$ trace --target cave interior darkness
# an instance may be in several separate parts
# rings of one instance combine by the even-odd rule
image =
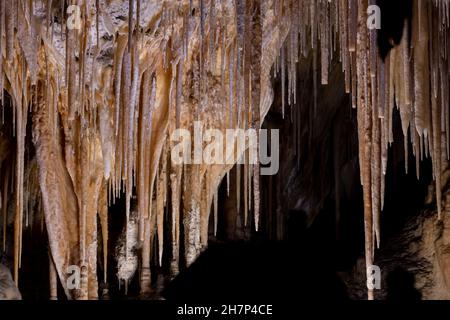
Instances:
[[[158,266],[156,252],[152,258],[152,285],[157,299],[162,297],[173,302],[197,302],[254,301],[259,303],[280,300],[311,300],[328,299],[349,300],[348,289],[336,274],[350,270],[364,253],[363,191],[360,182],[356,110],[352,109],[349,95],[345,94],[344,79],[340,64],[335,62],[330,73],[331,84],[318,87],[317,111],[313,111],[313,60],[311,54],[298,63],[297,100],[294,112],[288,106],[283,120],[281,106],[281,77],[273,77],[274,101],[262,127],[280,129],[280,169],[277,175],[261,177],[261,229],[256,233],[251,217],[248,226],[244,226],[242,214],[236,212],[237,200],[243,210],[244,196],[236,197],[236,165],[230,172],[230,188],[228,196],[226,178],[222,181],[219,190],[219,223],[216,237],[210,222],[208,247],[189,268],[182,268],[178,276],[171,280],[169,269],[171,254],[169,224],[165,224],[163,266]],[[381,244],[386,243],[402,229],[408,219],[420,213],[432,179],[432,167],[430,158],[420,163],[421,175],[418,181],[413,166],[415,159],[410,145],[409,152],[410,170],[406,173],[399,111],[395,107],[393,119],[395,143],[390,147],[386,178],[385,204],[381,217]],[[38,300],[47,299],[45,292],[49,292],[48,257],[48,238],[41,219],[29,222],[31,227],[24,232],[22,265],[20,270],[21,292],[24,300]],[[384,58],[391,48],[392,38],[395,44],[400,43],[404,19],[411,20],[411,8],[408,1],[377,1],[384,15],[378,39],[379,53]],[[107,267],[109,295],[110,299],[135,299],[139,297],[139,277],[136,273],[128,287],[127,296],[116,280],[116,262],[110,254]],[[113,252],[120,233],[125,224],[125,193],[108,208],[110,234],[108,251]],[[8,136],[10,146],[16,146],[11,123],[13,116],[6,91],[1,135]],[[408,276],[399,271],[391,274],[392,296],[401,291]],[[31,160],[34,156],[30,119],[27,126],[25,157]],[[98,272],[101,297],[104,267],[100,258]],[[14,147],[9,148],[10,163],[14,163]],[[183,230],[181,230],[180,252],[184,251]],[[11,264],[7,257],[12,253],[7,251],[3,258],[4,264]],[[64,291],[60,286],[58,299],[65,300]],[[405,299],[411,297],[402,293]]]

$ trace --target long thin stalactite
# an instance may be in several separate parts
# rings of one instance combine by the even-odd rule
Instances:
[[[100,215],[105,269],[107,262],[108,220],[107,207],[124,192],[126,197],[126,220],[130,224],[131,201],[135,187],[137,196],[139,239],[143,244],[140,264],[142,293],[150,290],[150,259],[156,249],[159,262],[163,261],[164,224],[170,223],[172,252],[171,269],[174,275],[179,271],[180,225],[184,224],[184,255],[189,266],[205,247],[210,213],[212,209],[217,231],[217,191],[223,177],[229,178],[230,164],[211,166],[200,164],[178,166],[169,162],[171,144],[167,139],[177,127],[193,131],[195,120],[201,120],[203,127],[259,129],[273,101],[272,76],[277,76],[281,82],[283,116],[299,120],[299,78],[297,65],[311,56],[314,83],[313,104],[308,107],[314,116],[319,116],[318,85],[331,85],[330,71],[334,61],[339,62],[345,75],[345,89],[357,111],[360,168],[364,202],[365,255],[367,268],[373,264],[376,248],[381,245],[380,216],[383,207],[388,150],[393,141],[393,110],[400,110],[406,161],[411,150],[417,160],[415,167],[418,175],[419,161],[427,157],[432,159],[438,216],[441,216],[442,171],[449,156],[449,97],[448,90],[450,63],[450,3],[446,0],[412,0],[411,31],[406,20],[402,38],[383,58],[377,50],[377,31],[367,28],[369,0],[290,0],[108,1],[76,0],[66,1],[70,8],[61,7],[54,1],[20,1],[2,0],[0,8],[0,90],[8,92],[11,99],[14,133],[17,139],[14,177],[3,174],[2,191],[3,218],[5,222],[8,190],[14,191],[14,278],[18,283],[24,224],[24,193],[25,148],[28,114],[32,115],[33,141],[36,149],[45,218],[51,251],[50,268],[52,279],[57,274],[69,298],[97,299],[96,215]],[[252,216],[256,231],[261,223],[260,162],[236,168],[237,212]],[[75,293],[65,287],[66,267],[72,264],[83,266],[81,291]],[[233,154],[235,161],[249,158],[245,148]],[[244,190],[245,208],[240,207],[241,190]],[[127,21],[116,19],[118,15],[127,17]],[[170,208],[170,220],[164,213]],[[156,237],[158,246],[151,245]]]

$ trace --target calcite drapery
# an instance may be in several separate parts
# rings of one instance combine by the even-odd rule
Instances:
[[[110,203],[125,190],[127,218],[134,184],[138,199],[139,240],[143,242],[142,269],[149,269],[150,237],[156,235],[162,240],[163,209],[167,205],[168,182],[172,193],[173,271],[177,270],[179,243],[179,222],[184,221],[186,258],[189,265],[206,244],[210,211],[217,188],[232,165],[187,165],[183,167],[163,163],[172,147],[167,140],[173,130],[180,127],[192,130],[193,120],[201,120],[204,127],[227,128],[259,128],[272,103],[271,68],[282,77],[283,111],[285,100],[293,114],[297,89],[296,63],[312,49],[314,72],[319,73],[322,85],[328,83],[330,60],[339,56],[346,79],[346,90],[352,95],[353,106],[358,108],[361,180],[364,191],[367,266],[372,263],[375,247],[380,244],[379,218],[382,205],[388,146],[392,141],[392,112],[395,104],[400,110],[406,152],[408,152],[408,134],[413,145],[412,151],[418,160],[430,155],[433,161],[438,213],[440,209],[441,171],[449,151],[448,87],[449,75],[449,3],[445,0],[413,0],[412,41],[408,43],[406,26],[402,40],[384,60],[376,53],[376,32],[367,28],[368,7],[373,1],[339,0],[236,0],[162,1],[128,0],[70,0],[67,8],[54,1],[16,1],[2,0],[1,7],[0,91],[7,90],[12,100],[17,147],[15,179],[15,280],[18,281],[23,223],[23,202],[24,148],[28,114],[32,108],[33,134],[40,174],[40,181],[52,258],[67,296],[73,298],[96,298],[96,213],[100,213],[104,240],[107,232],[106,193]],[[253,210],[256,227],[259,220],[259,166],[244,166],[244,185],[247,198],[254,198]],[[72,292],[66,288],[66,268],[71,264],[83,266],[82,291]],[[148,286],[148,275],[142,277],[142,287]],[[317,101],[317,73],[314,94]],[[245,212],[251,209],[246,200]],[[243,157],[244,150],[235,159]],[[317,103],[312,106],[316,114]]]

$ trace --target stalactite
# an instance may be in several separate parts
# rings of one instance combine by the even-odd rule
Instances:
[[[365,238],[365,246],[366,266],[368,271],[373,262],[373,249],[372,245],[373,229],[372,223],[373,223],[371,184],[371,169],[370,164],[372,151],[371,148],[372,122],[372,115],[371,106],[367,99],[367,91],[365,87],[367,84],[367,72],[366,68],[367,64],[367,31],[365,15],[365,9],[367,6],[367,0],[365,0],[359,3],[358,10],[358,22],[356,47],[357,61],[357,70],[356,68],[357,81],[358,116],[360,113],[361,115],[358,119],[358,130],[362,139],[360,151],[361,166],[363,190],[364,204]],[[368,298],[373,300],[373,290],[368,290]]]
[[[206,16],[205,9],[205,5],[204,0],[199,0],[200,4],[199,20],[200,20],[199,24],[200,24],[199,28],[200,34],[200,40],[199,38],[200,43],[199,58],[200,59],[199,63],[200,81],[199,80],[201,98],[200,101],[204,98],[206,97],[204,96],[205,90],[205,82],[206,78],[205,69],[204,62],[205,64],[205,51],[204,47],[205,43],[205,14]]]
[[[229,107],[229,127],[231,128],[235,125],[233,124],[234,104],[234,95],[235,89],[234,91],[235,79],[235,58],[234,45],[232,44],[230,49],[229,70],[228,69],[229,75],[229,97],[228,101]]]
[[[215,0],[210,0],[209,25],[210,30],[209,31],[209,55],[210,69],[212,73],[215,69],[216,67],[216,55],[215,51],[216,37],[216,10],[215,6],[216,6]]]
[[[132,47],[133,47],[133,43],[134,21],[134,0],[129,0],[128,3],[128,10],[129,8],[128,17],[128,48],[130,52]]]
[[[292,44],[294,52],[294,57],[293,61],[298,64],[299,60],[300,51],[299,48],[299,38],[301,19],[301,15],[300,8],[301,6],[299,1],[293,1],[292,6],[291,18],[292,24]],[[261,20],[265,19],[264,18],[264,9],[262,4],[261,9]],[[294,77],[294,81],[298,80],[297,79],[297,74],[295,73]],[[294,89],[296,89],[296,87],[294,84]],[[293,67],[295,67],[295,64],[293,64]],[[294,71],[296,71],[296,68],[294,68]],[[295,94],[294,97],[295,99]]]
[[[36,150],[37,159],[39,166],[39,182],[42,193],[42,197],[50,249],[61,283],[68,298],[77,298],[77,293],[67,287],[67,276],[66,271],[68,266],[78,263],[79,259],[79,250],[78,243],[79,237],[77,213],[78,205],[71,178],[67,169],[63,162],[62,153],[53,135],[53,131],[48,122],[48,106],[44,104],[42,84],[38,84],[38,104],[33,110],[33,140]],[[53,224],[52,221],[58,221],[58,224]],[[53,155],[50,162],[48,156]],[[59,241],[64,238],[66,241]],[[64,205],[61,200],[64,199]]]
[[[236,76],[237,90],[237,113],[236,111],[237,120],[236,118],[237,127],[241,127],[241,112],[244,105],[245,100],[245,89],[244,72],[245,42],[245,19],[246,0],[236,0],[236,31],[237,35],[236,48],[236,70],[237,78]]]
[[[389,100],[389,88],[388,79],[389,75],[390,61],[389,56],[387,56],[381,66],[380,69],[379,86],[378,84],[379,92],[378,104],[379,106],[379,116],[381,119],[381,141],[382,145],[381,154],[381,168],[383,176],[383,181],[386,174],[387,166],[387,151],[389,142],[388,141],[388,127],[389,109],[387,105]],[[384,192],[382,192],[382,197],[384,196]],[[382,201],[382,207],[384,202]]]
[[[135,111],[138,100],[139,76],[139,58],[136,43],[131,41],[131,36],[129,36],[128,44],[129,48],[129,54],[125,52],[123,67],[124,74],[122,75],[124,90],[122,106],[124,110],[128,105],[126,125],[124,128],[124,132],[127,136],[123,151],[125,154],[124,161],[124,167],[126,183],[126,218],[128,224],[129,218],[130,206],[133,184],[133,167],[135,162],[134,155],[134,135],[135,131],[134,127],[135,119]],[[130,0],[130,6],[132,6],[134,1]],[[129,19],[132,20],[132,14]]]
[[[320,12],[321,14],[321,22],[319,26],[320,32],[320,39],[321,61],[321,84],[324,85],[328,84],[329,57],[329,41],[328,36],[330,32],[329,19],[328,20],[329,13],[327,9],[327,2],[321,2]]]
[[[399,47],[395,48],[396,53],[395,70],[395,80],[394,87],[397,107],[400,109],[402,128],[404,139],[405,167],[405,172],[408,172],[408,129],[410,125],[412,109],[411,111],[410,84],[409,85],[410,79],[405,78],[410,78],[409,51],[407,31],[407,23],[404,22],[403,36]]]
[[[57,275],[54,263],[50,253],[49,254],[49,277],[50,285],[49,283],[50,291],[50,300],[56,300],[58,299],[57,290]]]
[[[26,120],[27,118],[24,112],[22,102],[16,104],[17,116],[17,142],[16,165],[15,188],[15,211],[14,234],[14,279],[17,285],[18,284],[18,280],[21,254],[22,232],[23,210],[24,206],[23,201],[23,194],[24,158],[25,148]]]
[[[171,188],[172,193],[171,197],[172,203],[172,251],[171,272],[172,277],[176,276],[179,272],[179,268],[180,230],[180,212],[181,190],[182,166],[177,167],[172,169],[172,173],[170,174]]]
[[[115,125],[115,134],[117,139],[119,132],[119,126],[121,122],[120,119],[120,104],[121,88],[122,79],[121,81],[122,73],[122,67],[124,56],[125,50],[128,43],[128,38],[124,35],[119,35],[117,41],[117,48],[115,52],[114,61],[114,75],[115,107],[115,117],[114,121]]]
[[[80,100],[78,104],[78,108],[77,112],[80,116],[82,122],[86,121],[86,103],[87,105],[86,96],[86,63],[88,51],[91,41],[91,37],[87,36],[89,28],[89,23],[85,23],[81,26],[81,32],[78,32],[78,40],[79,44],[78,59],[79,63],[78,76],[78,89]],[[81,15],[86,15],[87,8],[87,4],[81,5]]]
[[[110,1],[70,1],[80,5],[83,20],[80,28],[72,29],[64,19],[65,1],[58,9],[62,16],[54,19],[56,3],[52,0],[43,2],[44,15],[36,14],[34,1],[7,1],[0,2],[0,52],[0,92],[6,89],[11,97],[13,130],[17,143],[13,175],[3,174],[2,203],[3,218],[5,222],[10,188],[14,191],[15,216],[14,225],[14,274],[17,281],[21,258],[23,226],[32,222],[31,183],[24,184],[28,152],[25,147],[29,107],[33,109],[33,138],[36,147],[44,211],[55,272],[63,283],[65,266],[82,261],[83,270],[83,291],[81,295],[64,288],[68,298],[91,298],[94,283],[92,261],[96,224],[92,217],[92,205],[98,212],[102,229],[104,277],[106,283],[108,229],[107,207],[125,192],[126,202],[125,215],[129,225],[133,190],[135,183],[138,205],[139,239],[143,246],[141,256],[141,292],[150,292],[150,255],[157,255],[162,264],[164,223],[171,222],[172,248],[171,274],[178,274],[180,251],[180,205],[183,204],[183,221],[185,229],[185,257],[189,266],[206,243],[207,218],[213,205],[215,234],[218,227],[218,180],[226,175],[228,193],[231,167],[236,166],[237,212],[241,210],[241,188],[244,187],[244,224],[253,207],[256,230],[260,224],[260,166],[248,163],[248,150],[236,152],[236,161],[246,157],[243,171],[240,163],[231,163],[216,171],[202,166],[166,167],[170,148],[166,142],[171,131],[201,118],[209,124],[213,113],[222,128],[260,129],[273,97],[271,73],[279,74],[282,114],[284,118],[286,102],[290,107],[299,169],[302,138],[301,118],[307,105],[301,105],[297,69],[300,56],[308,57],[312,74],[312,106],[308,108],[310,138],[314,136],[320,85],[331,82],[333,59],[338,56],[344,75],[345,92],[351,93],[352,107],[357,108],[360,171],[364,200],[366,262],[368,266],[374,261],[374,248],[380,245],[380,213],[383,208],[389,147],[394,141],[393,111],[395,103],[400,110],[406,166],[411,142],[418,178],[421,159],[431,156],[438,214],[441,215],[442,173],[446,165],[444,154],[449,157],[449,54],[448,49],[449,7],[446,2],[414,0],[410,47],[407,23],[404,28],[401,42],[389,52],[385,61],[378,57],[376,32],[367,30],[367,0],[307,1],[302,0],[265,2],[252,0],[219,1],[194,1],[172,3],[167,1],[155,7],[155,16],[147,21],[148,2],[128,0],[127,17],[111,22]],[[98,182],[97,175],[102,176],[101,189],[90,195],[91,178]],[[171,197],[167,195],[167,173],[170,177]],[[219,78],[222,92],[214,95]],[[266,20],[274,32],[263,30]],[[67,243],[57,244],[60,237],[67,238]],[[65,140],[60,146],[60,126]],[[6,227],[3,231],[3,246],[5,251]],[[58,193],[63,194],[64,202],[58,202]],[[55,220],[61,221],[59,227],[50,222]],[[163,84],[166,75],[173,80]],[[157,191],[153,204],[153,185]]]
[[[123,167],[122,178],[125,182],[126,202],[126,223],[129,224],[131,193],[131,176],[128,176],[130,172],[129,165],[131,168],[131,163],[129,163],[129,155],[130,145],[132,142],[129,135],[131,122],[129,114],[135,111],[127,108],[129,104],[131,92],[130,93],[131,83],[131,55],[128,50],[124,55],[123,59],[121,91],[122,92],[121,115],[122,120],[121,123],[121,134],[119,135],[121,142],[122,140],[121,147],[122,162],[118,164]],[[128,244],[128,239],[126,236],[126,244]],[[127,249],[125,253],[129,253]]]
[[[351,89],[350,91],[351,93],[352,107],[354,110],[357,106],[357,100],[356,96],[357,86],[356,65],[356,56],[354,52],[350,52],[350,73]]]
[[[415,95],[414,100],[415,125],[420,137],[426,140],[430,131],[430,116],[428,107],[430,99],[429,79],[430,79],[429,65],[428,36],[428,17],[427,2],[422,0],[414,0],[414,29],[412,35],[413,35],[414,57],[413,61],[414,65],[414,81],[415,79],[414,91]]]
[[[432,143],[432,158],[434,165],[434,174],[436,193],[436,205],[439,219],[442,219],[442,161],[445,157],[441,156],[446,152],[442,148],[442,125],[440,104],[442,103],[440,91],[444,88],[439,87],[441,83],[439,79],[440,69],[443,69],[441,62],[442,61],[439,53],[441,45],[440,38],[441,31],[440,30],[441,26],[439,25],[438,21],[433,19],[431,22],[430,34],[431,32],[431,52],[433,55],[431,66],[432,74],[436,74],[436,81],[431,80],[433,94],[431,96],[431,107],[432,137],[431,135]],[[436,12],[436,7],[432,11]],[[448,110],[448,103],[446,107]]]
[[[248,174],[249,167],[248,162],[248,152],[246,151],[243,156],[245,157],[244,164],[244,173],[243,171],[244,184],[243,189],[244,187],[244,209],[243,213],[244,219],[244,225],[247,220],[248,216],[248,203],[249,205],[248,196],[248,181],[249,183]]]
[[[0,1],[0,37],[3,38],[5,33],[5,1]],[[3,54],[0,54],[0,100],[3,104],[4,102],[4,81],[3,58]],[[0,42],[0,52],[4,53],[3,52],[4,48],[3,41],[2,39]],[[4,122],[4,107],[2,107],[2,125]]]
[[[106,183],[102,183],[102,188],[100,192],[100,197],[98,203],[98,208],[99,218],[101,229],[102,240],[103,264],[104,271],[103,276],[103,280],[106,285],[107,281],[108,259],[108,241],[109,237],[108,226],[108,198],[107,187]]]
[[[228,170],[226,174],[227,188],[227,196],[229,196],[230,190],[230,170]]]
[[[149,107],[148,126],[146,129],[148,133],[147,138],[147,145],[145,146],[146,154],[147,159],[150,159],[151,155],[151,143],[153,124],[152,126],[153,119],[153,115],[155,107],[155,103],[157,91],[156,84],[156,79],[155,75],[152,75],[151,84],[151,92],[149,102]],[[153,188],[152,184],[150,168],[147,168],[145,175],[145,192],[144,190],[145,197],[149,197],[146,201],[147,210],[146,213],[146,218],[151,221],[152,200]]]
[[[253,183],[252,185],[253,177],[253,165],[251,164],[249,165],[248,176],[248,204],[249,212],[251,211],[252,207],[252,202],[253,200],[252,193]],[[244,219],[244,226],[247,226],[248,224],[248,216],[247,219]]]
[[[441,141],[440,118],[440,110],[438,110],[438,99],[432,95],[431,100],[432,127],[433,156],[432,154],[435,169],[434,170],[435,174],[436,194],[436,203],[438,214],[438,218],[441,219],[442,217],[441,207],[442,199],[442,189],[441,180],[442,182],[441,173]]]
[[[3,252],[6,252],[6,238],[7,232],[6,234],[7,220],[7,210],[8,206],[9,186],[9,177],[6,171],[3,175],[3,179],[2,194],[1,192],[2,198],[2,207],[3,227],[3,231],[2,235],[3,241]]]
[[[163,148],[160,161],[160,165],[159,178],[156,179],[157,183],[156,198],[156,209],[157,229],[158,243],[159,265],[162,266],[163,249],[164,231],[164,186],[165,182],[163,177],[166,175],[167,167],[167,161],[166,157],[168,152]]]
[[[253,45],[252,49],[253,53],[252,68],[253,72],[252,73],[252,101],[253,105],[252,112],[253,110],[252,119],[252,127],[258,130],[261,126],[261,113],[260,109],[261,93],[261,79],[262,35],[262,26],[263,24],[261,14],[261,4],[257,1],[253,1],[254,8],[252,37],[253,39],[252,43]],[[256,160],[254,165],[253,163],[253,177],[254,199],[254,206],[255,228],[257,232],[259,227],[260,205],[261,200],[260,191],[260,184],[259,149],[257,145]]]
[[[180,128],[180,116],[182,99],[183,73],[183,62],[181,59],[178,63],[177,68],[176,97],[176,128]]]
[[[184,227],[185,257],[187,266],[191,265],[198,254],[200,249],[200,220],[201,188],[198,186],[201,186],[202,180],[199,174],[199,169],[198,165],[185,166],[183,170],[185,173],[183,196],[184,213],[183,222]]]
[[[348,43],[348,47],[350,52],[355,52],[356,50],[357,27],[358,16],[358,4],[359,4],[357,0],[348,0],[348,36],[349,34]]]
[[[236,166],[236,206],[236,210],[238,214],[240,213],[241,195],[241,166],[238,161],[238,163]]]
[[[446,90],[441,90],[441,132],[446,133],[443,136],[444,143],[446,151],[446,159],[450,161],[450,140],[449,142],[450,134],[450,123],[449,110],[448,106],[450,105],[449,94]],[[445,61],[442,61],[443,66],[440,67],[441,75],[440,74],[441,82],[441,88],[448,88],[450,84],[449,75],[449,71],[445,69]]]
[[[14,35],[15,37],[14,30],[16,21],[15,20],[16,15],[14,13],[14,6],[15,0],[5,0],[4,8],[5,10],[5,38],[6,36],[5,43],[5,57],[7,61],[11,61],[13,59],[14,51]]]
[[[149,294],[151,291],[151,271],[150,267],[151,247],[151,239],[152,235],[151,230],[151,219],[145,219],[144,227],[144,237],[142,250],[141,265],[140,289],[140,293],[143,295]]]
[[[316,22],[317,16],[316,18],[317,12],[317,1],[310,1],[310,16],[311,40],[311,48],[314,50],[318,49],[317,48],[317,43],[316,45],[317,37],[317,20]]]
[[[143,74],[142,85],[142,97],[140,105],[140,110],[138,120],[139,120],[138,127],[139,132],[138,143],[138,152],[139,156],[138,161],[138,184],[137,189],[139,213],[139,237],[140,241],[144,241],[144,232],[145,228],[144,223],[144,212],[148,212],[148,193],[146,193],[146,185],[148,181],[148,167],[146,166],[147,156],[147,150],[148,126],[150,121],[149,116],[150,108],[149,103],[150,98],[149,94],[150,82],[150,75],[148,71]]]
[[[285,50],[284,46],[282,46],[280,55],[281,57],[281,83],[282,87],[281,91],[282,95],[282,116],[284,120],[285,114]]]
[[[371,161],[372,187],[371,194],[372,200],[373,229],[375,240],[374,247],[379,248],[380,246],[380,221],[381,201],[380,197],[381,189],[382,172],[381,163],[381,151],[382,145],[380,127],[379,109],[376,104],[372,104],[372,126],[373,130],[372,135],[372,157]],[[372,96],[376,94],[375,90],[371,91]],[[375,77],[371,77],[371,81],[376,81]]]
[[[214,194],[214,236],[218,235],[217,234],[218,218],[218,193],[217,188]]]
[[[340,13],[338,14],[342,17],[340,20],[340,30],[341,38],[340,42],[341,50],[341,55],[342,65],[344,70],[345,76],[345,89],[346,93],[350,93],[351,87],[351,80],[349,48],[349,44],[348,39],[349,39],[348,20],[348,4],[346,0],[340,0],[339,5],[339,9]]]
[[[88,209],[87,205],[88,197],[87,193],[88,189],[88,178],[90,175],[90,168],[88,167],[89,151],[87,143],[87,132],[82,132],[79,137],[80,141],[79,149],[78,160],[81,165],[80,170],[77,171],[79,184],[75,186],[75,191],[77,194],[80,213],[79,216],[79,235],[80,233],[79,241],[81,278],[80,279],[80,294],[79,298],[82,300],[87,300],[89,295],[88,290],[88,243],[87,239],[88,231]]]

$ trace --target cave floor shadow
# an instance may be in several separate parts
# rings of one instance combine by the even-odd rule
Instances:
[[[229,243],[211,243],[208,247],[189,268],[183,271],[170,283],[165,288],[163,295],[168,301],[176,303],[223,303],[227,302],[254,303],[268,303],[282,301],[289,302],[311,301],[324,299],[326,283],[327,279],[321,271],[323,266],[320,255],[313,250],[299,247],[288,242],[256,241],[249,242],[240,241]]]
[[[390,272],[387,278],[387,295],[386,300],[389,302],[398,303],[418,301],[421,300],[422,296],[420,292],[414,286],[415,282],[415,278],[413,274],[407,271],[401,267],[397,267],[397,268]]]

